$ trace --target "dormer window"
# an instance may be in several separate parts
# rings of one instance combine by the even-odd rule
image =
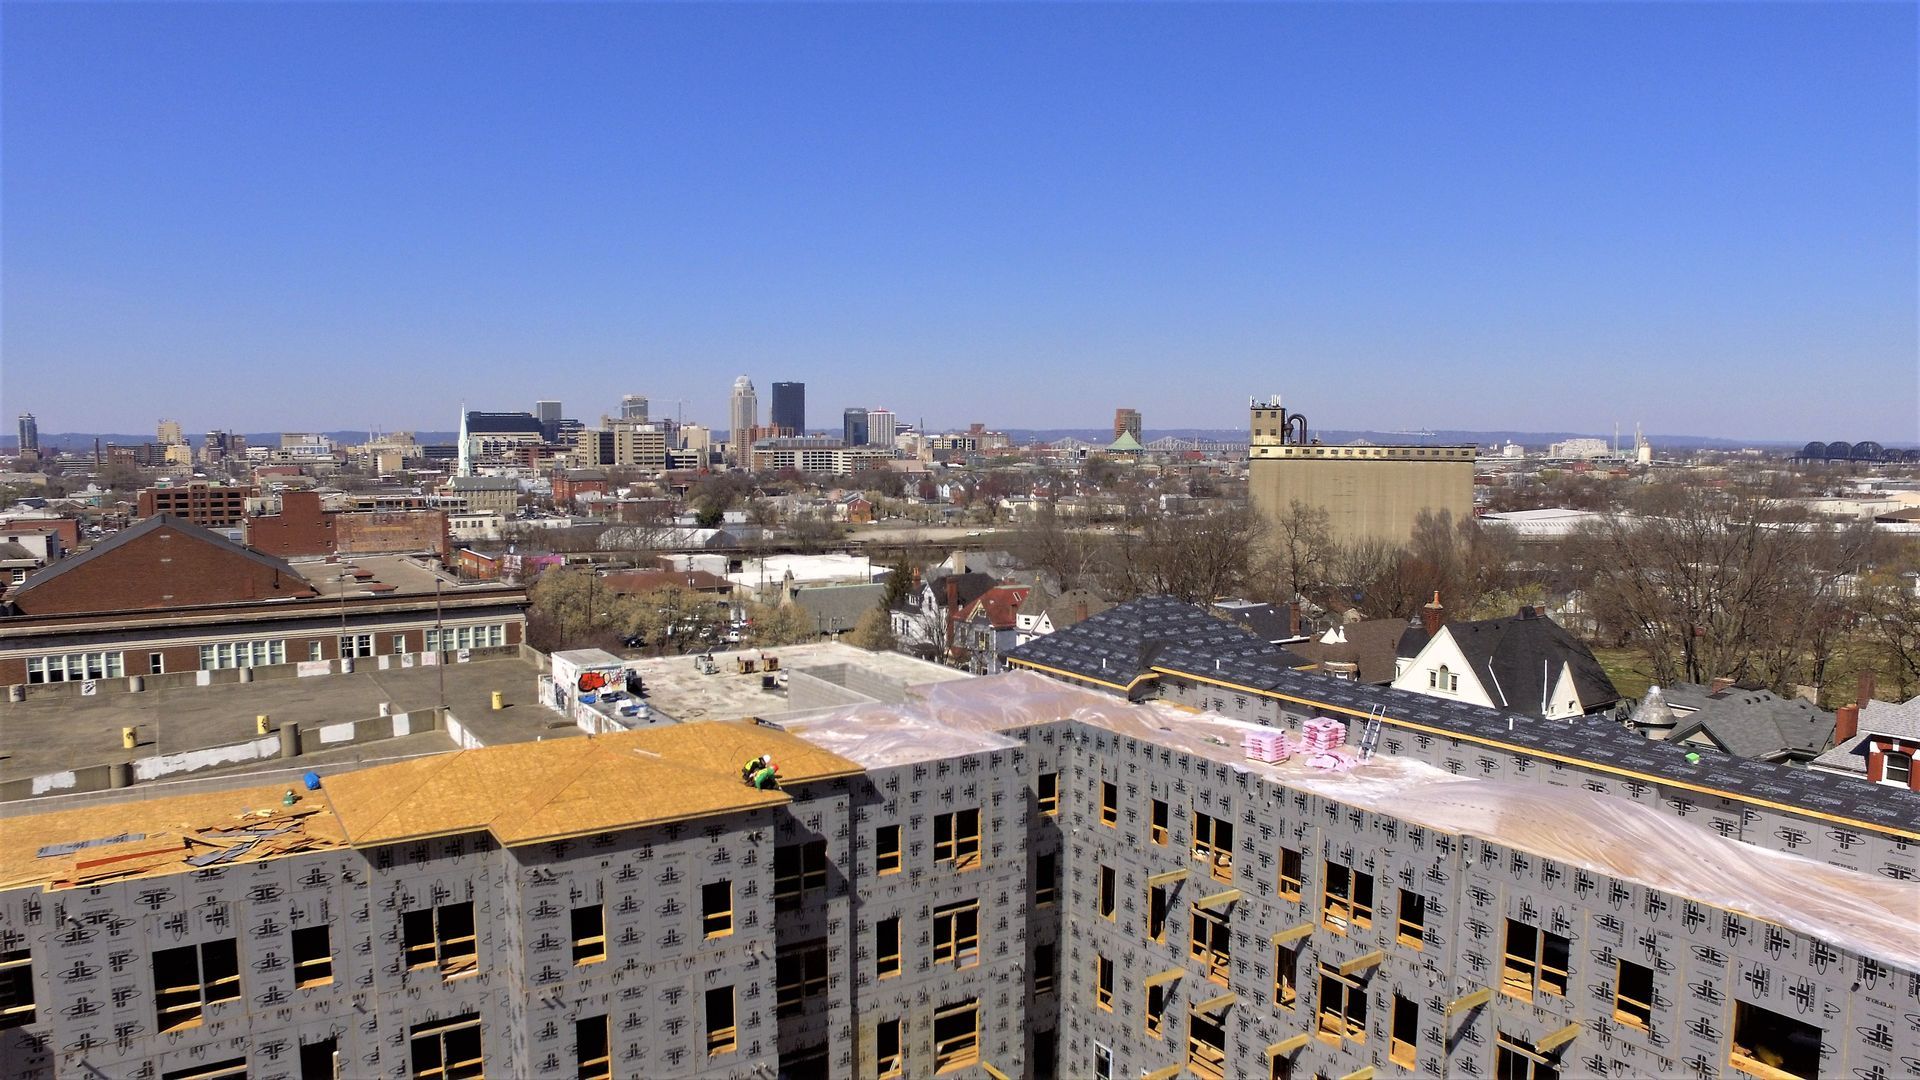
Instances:
[[[1446,692],[1458,692],[1458,681],[1457,674],[1451,673],[1447,665],[1442,664],[1439,668],[1429,671],[1429,687]]]
[[[1905,788],[1910,787],[1913,762],[1913,754],[1896,751],[1888,751],[1882,755],[1882,771],[1880,783]]]

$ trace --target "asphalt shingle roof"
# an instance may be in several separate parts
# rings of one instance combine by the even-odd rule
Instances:
[[[1361,716],[1381,711],[1388,746],[1406,730],[1435,729],[1488,743],[1594,765],[1615,771],[1852,819],[1893,829],[1911,830],[1920,818],[1920,794],[1880,785],[1833,782],[1833,777],[1768,762],[1705,753],[1690,761],[1685,747],[1638,736],[1618,723],[1592,716],[1545,720],[1385,687],[1369,686],[1274,664],[1275,649],[1244,631],[1170,598],[1153,597],[1135,601],[1015,649],[1007,658],[1124,689],[1152,670],[1215,680]]]

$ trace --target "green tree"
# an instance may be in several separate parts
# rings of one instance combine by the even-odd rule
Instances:
[[[914,574],[913,564],[904,551],[892,565],[885,583],[885,590],[879,607],[884,610],[890,610],[901,605],[912,590]]]

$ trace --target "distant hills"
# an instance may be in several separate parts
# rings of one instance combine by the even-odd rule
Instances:
[[[1364,439],[1373,443],[1499,445],[1510,441],[1532,449],[1544,449],[1548,444],[1574,438],[1612,439],[1610,435],[1567,431],[1544,432],[1440,430],[1425,435],[1361,430],[1319,429],[1312,434],[1330,445]],[[1799,449],[1806,441],[1740,440],[1694,435],[1649,434],[1648,441],[1659,451],[1690,450]],[[67,452],[90,452],[94,442],[130,445],[154,441],[153,434],[67,432],[39,434],[41,445]],[[1036,441],[1056,441],[1068,437],[1103,444],[1113,439],[1109,428],[1027,429],[1004,429],[1017,446]],[[1143,442],[1170,436],[1203,441],[1246,441],[1245,428],[1225,429],[1146,429]],[[458,438],[455,431],[414,431],[413,435],[420,444],[450,444]],[[335,443],[352,444],[367,441],[368,431],[323,431]],[[249,445],[278,445],[280,432],[246,433]],[[17,449],[16,438],[0,436],[0,452],[11,453]],[[1623,451],[1631,452],[1631,436],[1621,435]],[[192,434],[188,440],[198,447],[202,437]]]

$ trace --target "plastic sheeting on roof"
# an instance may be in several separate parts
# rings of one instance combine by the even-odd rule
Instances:
[[[1912,931],[1920,909],[1920,882],[1898,882],[1721,837],[1702,826],[1620,797],[1543,784],[1457,776],[1413,759],[1381,757],[1348,773],[1323,773],[1298,762],[1267,764],[1246,758],[1241,748],[1246,731],[1269,729],[1212,715],[1193,715],[1159,705],[1134,705],[1023,672],[922,687],[918,699],[901,706],[856,706],[807,718],[794,724],[793,733],[869,768],[1012,745],[1002,731],[1067,719],[1223,763],[1280,784],[1445,832],[1478,838],[1641,884],[1781,925],[1911,969],[1920,969],[1920,943]]]

